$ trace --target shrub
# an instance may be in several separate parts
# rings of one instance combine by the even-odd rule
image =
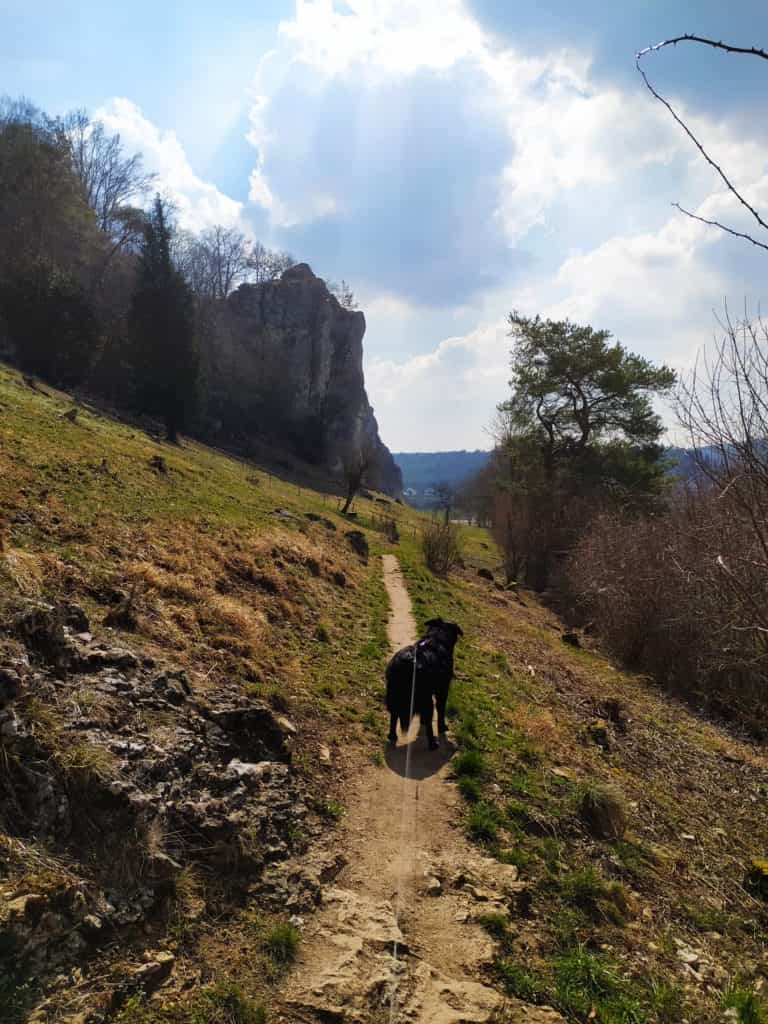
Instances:
[[[610,839],[622,839],[627,825],[627,806],[623,796],[615,787],[596,785],[588,788],[584,794],[581,804],[581,815],[593,835],[599,838]]]
[[[432,521],[425,529],[422,535],[421,542],[422,552],[425,563],[432,572],[440,576],[446,576],[462,564],[462,540],[459,528],[451,522]]]

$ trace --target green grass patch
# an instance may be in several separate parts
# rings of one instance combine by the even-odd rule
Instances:
[[[508,940],[509,936],[509,924],[507,916],[501,913],[495,912],[489,912],[478,915],[475,919],[478,924],[490,935],[499,942],[504,942]]]
[[[478,779],[470,776],[463,776],[458,779],[457,785],[460,793],[468,803],[476,803],[480,801],[482,794],[482,788]]]
[[[140,993],[130,996],[116,1014],[110,1018],[110,1024],[267,1024],[268,1017],[265,1008],[244,995],[240,987],[230,982],[219,982],[214,985],[199,990],[189,995],[182,1004],[167,1010],[153,1005]]]
[[[275,967],[282,968],[287,967],[295,961],[300,940],[300,934],[298,929],[288,921],[276,921],[268,928],[262,940],[262,949]]]
[[[314,801],[313,806],[317,813],[323,818],[328,821],[338,821],[343,816],[345,809],[343,805],[337,800],[331,797],[324,797]]]
[[[768,1007],[764,999],[747,983],[737,978],[729,980],[722,991],[720,1001],[723,1009],[736,1009],[738,1024],[768,1024]]]
[[[557,1004],[566,1013],[581,1021],[593,1020],[599,1024],[649,1024],[648,1018],[632,983],[622,978],[615,966],[605,957],[591,952],[580,945],[554,958],[552,965]]]
[[[467,834],[473,841],[485,845],[495,844],[498,838],[499,828],[501,824],[501,815],[498,808],[493,804],[482,799],[471,807],[465,819],[465,826]]]
[[[728,932],[731,925],[731,917],[724,911],[715,907],[693,906],[685,906],[684,912],[687,919],[693,927],[702,932],[717,932],[723,934]]]
[[[678,1024],[685,1017],[685,997],[682,989],[673,982],[663,979],[652,977],[647,981],[648,998],[651,1010],[655,1016],[655,1024]]]
[[[638,878],[647,873],[653,862],[652,854],[640,844],[624,840],[617,840],[612,845],[615,857],[627,874],[634,878]]]
[[[537,974],[509,958],[495,960],[493,967],[493,973],[497,981],[508,996],[530,1003],[544,1002],[548,997],[547,987],[543,979]]]
[[[470,777],[476,779],[484,777],[487,772],[487,765],[486,760],[482,752],[477,748],[461,750],[453,759],[452,764],[453,773],[458,777]]]

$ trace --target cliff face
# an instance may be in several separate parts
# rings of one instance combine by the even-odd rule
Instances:
[[[377,424],[365,391],[362,364],[362,341],[365,329],[363,312],[345,310],[305,263],[287,270],[280,280],[256,285],[242,285],[228,298],[227,309],[206,346],[208,385],[211,395],[211,409],[224,435],[272,437],[296,451],[302,458],[326,465],[331,472],[341,473],[345,459],[359,458],[361,451],[370,465],[366,483],[398,497],[402,489],[401,472],[379,437]]]

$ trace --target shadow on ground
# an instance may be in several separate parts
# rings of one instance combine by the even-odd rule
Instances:
[[[385,760],[388,767],[396,774],[406,778],[406,765],[408,778],[422,780],[438,773],[443,766],[448,763],[457,749],[453,743],[444,736],[440,737],[440,747],[436,750],[427,750],[426,739],[422,734],[407,743],[394,747],[390,744],[387,745]]]

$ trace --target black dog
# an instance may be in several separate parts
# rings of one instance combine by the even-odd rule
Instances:
[[[433,732],[433,697],[437,705],[439,734],[446,733],[445,710],[450,683],[453,675],[453,651],[457,638],[464,634],[458,624],[437,617],[426,622],[426,635],[414,645],[403,648],[392,657],[386,669],[386,705],[390,715],[389,741],[395,745],[397,741],[396,727],[398,720],[403,733],[408,731],[412,712],[419,717],[426,731],[429,749],[436,749],[438,745]],[[416,661],[415,687],[414,682],[414,657]]]

